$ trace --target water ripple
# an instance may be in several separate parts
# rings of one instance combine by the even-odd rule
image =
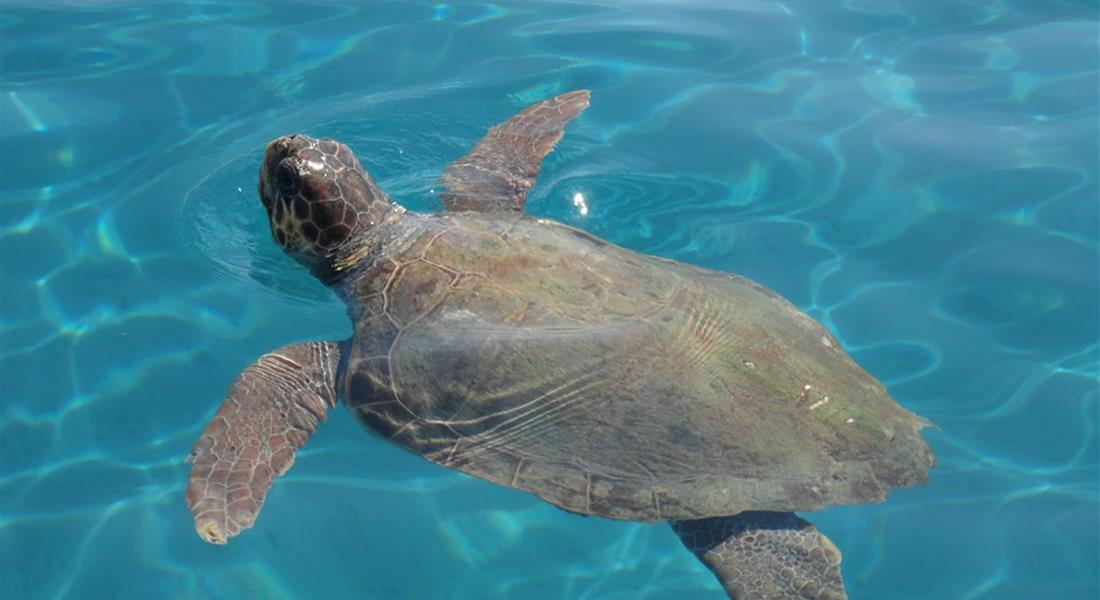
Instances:
[[[350,329],[340,304],[272,245],[254,189],[264,142],[292,131],[337,137],[350,144],[386,191],[414,210],[439,209],[438,174],[495,123],[534,101],[578,86],[594,89],[594,103],[547,160],[528,207],[633,249],[751,276],[815,315],[905,405],[937,423],[928,435],[940,461],[929,485],[897,492],[881,505],[834,508],[811,517],[845,552],[844,569],[852,599],[1096,598],[1100,317],[1097,197],[1097,97],[1097,19],[1095,1],[1041,0],[1029,3],[886,0],[846,0],[841,6],[803,1],[575,2],[237,2],[142,3],[125,0],[10,0],[0,18],[5,48],[0,86],[2,314],[0,318],[0,551],[0,597],[298,597],[701,598],[721,595],[715,583],[666,527],[575,517],[527,496],[436,467],[368,436],[345,414],[334,415],[273,492],[257,527],[225,548],[211,548],[196,538],[181,498],[187,469],[181,461],[234,376],[261,352],[295,340],[345,337]]]

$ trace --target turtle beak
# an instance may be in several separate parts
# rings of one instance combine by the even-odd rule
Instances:
[[[266,208],[270,211],[274,203],[277,190],[275,179],[275,174],[280,163],[286,158],[295,154],[302,149],[308,147],[313,141],[307,136],[299,134],[294,134],[277,138],[268,143],[265,149],[263,161],[261,167],[259,181],[259,192],[261,200]]]
[[[265,150],[264,166],[271,166],[277,165],[283,159],[294,154],[304,148],[311,146],[315,142],[310,137],[300,134],[291,134],[293,135],[283,136],[269,142]]]

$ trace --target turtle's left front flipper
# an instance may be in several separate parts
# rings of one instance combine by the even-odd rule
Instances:
[[[335,383],[340,354],[339,344],[331,342],[309,342],[286,346],[264,355],[242,372],[228,390],[226,399],[200,437],[187,460],[193,463],[185,499],[193,514],[196,530],[207,543],[223,544],[242,530],[252,526],[275,477],[284,474],[293,464],[296,450],[302,447],[336,401]]]
[[[453,211],[522,211],[528,193],[539,173],[541,162],[562,136],[564,126],[589,106],[590,93],[587,89],[566,93],[530,106],[508,120],[493,127],[468,154],[449,165],[441,178],[446,189],[443,199],[445,209]]]
[[[811,524],[792,513],[753,511],[732,516],[672,522],[672,526],[683,542],[716,576],[731,599],[762,598],[773,600],[847,600],[840,571],[840,551]]]

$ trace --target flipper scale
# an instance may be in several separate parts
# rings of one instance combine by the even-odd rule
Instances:
[[[562,136],[564,126],[579,115],[589,105],[590,93],[587,89],[563,94],[528,107],[510,119],[490,129],[468,154],[450,164],[441,178],[446,189],[443,201],[446,209],[452,211],[522,211],[528,193],[540,171],[541,162]]]

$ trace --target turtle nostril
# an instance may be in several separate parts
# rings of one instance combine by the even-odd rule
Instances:
[[[276,140],[276,148],[280,156],[287,156],[296,146],[296,141],[301,136],[297,134],[284,136]]]

